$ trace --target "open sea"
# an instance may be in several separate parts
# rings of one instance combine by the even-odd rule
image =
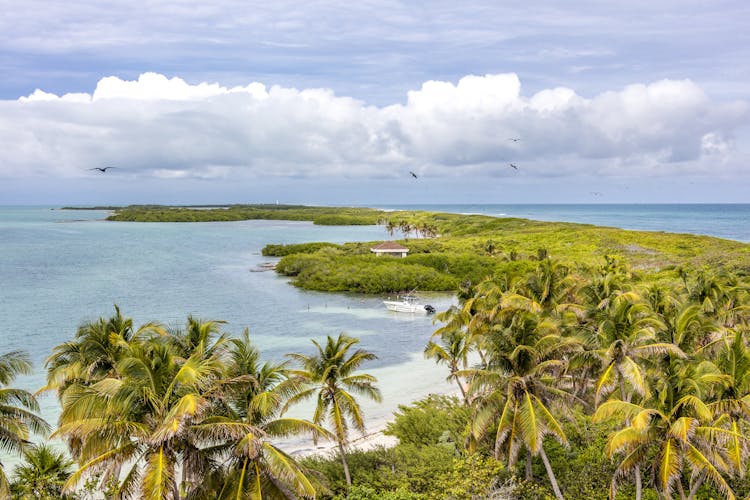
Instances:
[[[239,335],[246,326],[265,359],[282,360],[288,352],[312,352],[311,340],[344,332],[361,339],[361,347],[375,352],[379,359],[363,368],[378,377],[384,400],[382,404],[363,403],[370,429],[381,428],[396,408],[432,392],[454,391],[445,381],[447,370],[423,359],[422,350],[435,328],[431,317],[405,315],[384,310],[381,297],[311,292],[297,289],[273,271],[255,272],[260,264],[273,260],[259,254],[266,243],[373,241],[389,238],[382,226],[318,226],[305,222],[259,221],[200,223],[136,223],[103,221],[106,211],[60,211],[48,207],[0,206],[0,353],[20,349],[29,352],[35,367],[34,375],[21,377],[16,385],[36,392],[44,383],[44,361],[54,346],[72,338],[81,322],[112,314],[114,303],[138,325],[153,320],[176,326],[183,325],[188,315],[226,321],[225,330]],[[565,221],[643,230],[703,234],[750,243],[750,204],[735,205],[391,205],[378,208],[473,213],[551,221]],[[54,395],[41,396],[42,415],[54,424],[59,411]],[[455,302],[451,294],[421,294],[422,299],[442,311]]]

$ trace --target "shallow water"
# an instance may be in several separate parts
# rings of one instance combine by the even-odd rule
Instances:
[[[421,352],[435,327],[431,317],[397,314],[384,309],[381,297],[311,292],[297,289],[273,271],[249,272],[262,263],[275,260],[259,254],[266,243],[371,241],[388,238],[383,228],[370,226],[338,227],[315,226],[309,222],[255,221],[220,223],[135,223],[102,221],[107,213],[94,211],[60,211],[42,207],[0,207],[0,351],[28,350],[35,365],[34,375],[21,378],[17,384],[34,392],[44,384],[43,364],[53,347],[73,337],[81,322],[112,314],[114,303],[138,325],[153,320],[172,325],[182,325],[189,314],[206,319],[227,320],[226,330],[238,335],[246,326],[265,359],[282,360],[288,352],[312,352],[311,339],[324,340],[326,336],[344,332],[361,339],[361,347],[375,352],[379,358],[363,368],[377,376],[384,394],[383,405],[364,404],[366,414],[372,425],[388,418],[397,405],[409,402],[433,390],[448,390],[442,369],[422,359]],[[55,397],[42,397],[42,415],[53,423],[59,411]],[[425,297],[439,309],[446,309],[453,301],[451,294],[432,294]]]

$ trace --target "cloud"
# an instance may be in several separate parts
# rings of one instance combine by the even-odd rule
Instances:
[[[716,103],[691,80],[664,80],[612,90],[587,98],[564,86],[542,90],[526,98],[519,77],[513,73],[463,77],[458,82],[428,81],[408,93],[406,103],[379,107],[323,89],[299,89],[255,83],[227,88],[217,83],[190,84],[180,78],[146,72],[132,82],[110,76],[100,80],[91,94],[78,93],[59,96],[40,90],[14,101],[0,101],[0,178],[41,177],[71,178],[91,175],[90,168],[105,165],[119,166],[118,175],[160,179],[253,177],[378,178],[397,176],[410,169],[435,177],[455,177],[469,174],[494,176],[655,175],[702,172],[718,162],[728,171],[742,171],[747,164],[732,139],[739,128],[749,123],[747,102]],[[518,175],[506,168],[509,161],[521,165]]]

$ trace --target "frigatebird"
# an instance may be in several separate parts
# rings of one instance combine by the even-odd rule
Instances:
[[[509,163],[509,166],[516,170],[518,170],[518,168],[515,164],[511,163]]]
[[[418,178],[417,174],[416,174],[412,171],[408,172],[416,179]]]
[[[515,142],[517,142],[521,140],[520,138],[509,138],[508,140]]]
[[[88,169],[89,170],[97,170],[103,173],[104,173],[109,169],[113,169],[118,167],[107,166],[109,167],[96,167]]]

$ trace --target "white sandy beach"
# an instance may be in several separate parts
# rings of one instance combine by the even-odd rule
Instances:
[[[368,451],[380,447],[392,447],[398,444],[399,440],[394,436],[384,435],[385,426],[372,430],[363,436],[359,435],[350,441],[349,446],[350,450]],[[335,455],[338,451],[337,443],[329,441],[318,443],[316,447],[303,447],[290,451],[290,454],[297,457],[320,456],[328,456]]]

